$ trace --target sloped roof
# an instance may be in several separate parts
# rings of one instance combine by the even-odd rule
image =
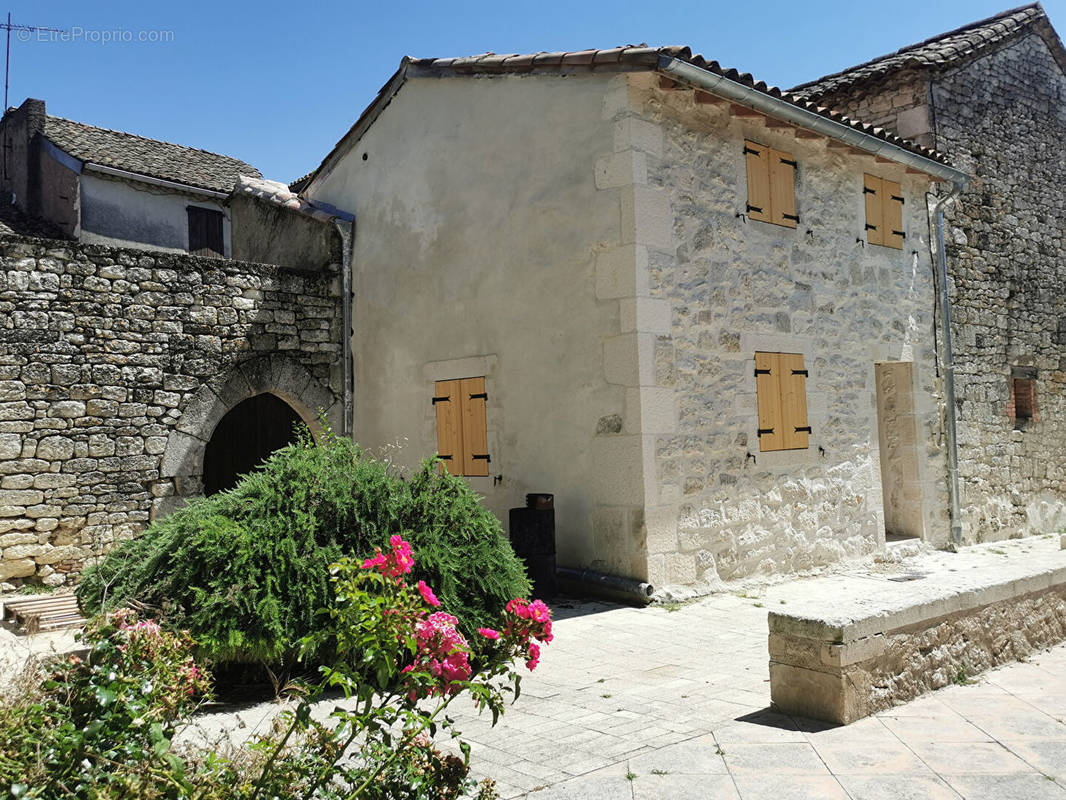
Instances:
[[[790,90],[796,96],[807,99],[819,98],[877,80],[889,74],[906,69],[937,69],[955,65],[1036,26],[1048,41],[1058,61],[1066,68],[1066,53],[1039,2],[1009,10],[939,35],[830,75],[798,85]]]
[[[408,77],[453,77],[506,74],[536,74],[553,75],[595,72],[658,71],[664,59],[676,59],[849,127],[864,134],[880,139],[933,161],[949,164],[943,155],[888,131],[850,118],[835,110],[823,107],[804,98],[757,80],[751,74],[724,67],[716,61],[706,59],[686,46],[648,46],[642,44],[603,49],[525,54],[502,54],[490,53],[458,58],[404,58],[399,69],[381,89],[374,100],[325,158],[317,169],[291,185],[302,191],[309,185],[347,142],[356,141],[400,89]]]
[[[53,116],[46,116],[43,133],[45,137],[64,152],[80,160],[187,185],[193,187],[229,193],[233,188],[239,175],[262,176],[257,169],[239,159],[194,148],[98,127]]]

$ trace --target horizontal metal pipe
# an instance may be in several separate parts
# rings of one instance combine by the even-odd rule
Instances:
[[[965,173],[816,113],[686,62],[667,56],[660,56],[658,70],[672,78],[774,117],[820,133],[854,147],[891,160],[954,184],[965,185],[969,179]]]
[[[594,594],[606,595],[612,598],[622,599],[628,602],[635,602],[642,605],[649,603],[655,588],[650,584],[636,579],[606,574],[591,570],[560,567],[556,569],[556,578],[566,581],[570,581]]]
[[[196,187],[181,183],[119,169],[91,162],[84,163],[84,169],[149,184],[172,189],[186,193],[197,194],[218,198],[228,198],[228,193]]]

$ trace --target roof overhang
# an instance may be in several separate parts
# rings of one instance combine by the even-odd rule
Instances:
[[[769,116],[818,133],[869,154],[901,164],[916,171],[955,185],[966,186],[970,176],[956,168],[926,157],[805,108],[707,70],[683,60],[663,55],[659,58],[658,71],[675,81],[726,99]]]

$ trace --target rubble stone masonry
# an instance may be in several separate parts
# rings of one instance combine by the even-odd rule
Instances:
[[[1066,137],[1066,80],[1045,39],[1032,31],[976,58],[924,78],[920,88],[913,74],[901,74],[875,86],[854,87],[846,96],[820,98],[821,102],[908,136],[907,120],[920,117],[929,121],[927,143],[947,154],[954,164],[974,177],[959,201],[948,212],[947,252],[955,347],[963,522],[966,540],[979,541],[1061,529],[1066,523],[1066,267],[1063,236],[1066,225],[1066,162],[1060,154]],[[1033,380],[1032,418],[1017,415],[1012,393],[1016,379]]]
[[[32,577],[57,586],[116,541],[139,533],[155,513],[175,507],[177,498],[200,493],[203,446],[224,410],[247,397],[267,390],[284,397],[306,419],[313,419],[319,408],[330,409],[339,397],[340,295],[336,268],[309,274],[266,265],[5,236],[0,241],[0,590]]]

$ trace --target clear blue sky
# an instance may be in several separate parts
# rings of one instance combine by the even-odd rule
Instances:
[[[710,58],[783,88],[837,70],[1009,8],[1007,0],[899,0],[886,4],[817,1],[769,2],[589,2],[423,2],[238,2],[189,0],[179,3],[111,2],[17,0],[10,6],[13,22],[63,28],[80,35],[77,41],[22,41],[12,34],[11,106],[30,96],[44,99],[51,114],[237,156],[258,167],[267,177],[289,181],[313,169],[353,122],[406,55],[421,57],[602,48],[631,43],[686,44]],[[101,42],[118,30],[135,37],[161,31],[171,42]],[[1043,5],[1054,23],[1066,24],[1066,0],[1050,0]]]

